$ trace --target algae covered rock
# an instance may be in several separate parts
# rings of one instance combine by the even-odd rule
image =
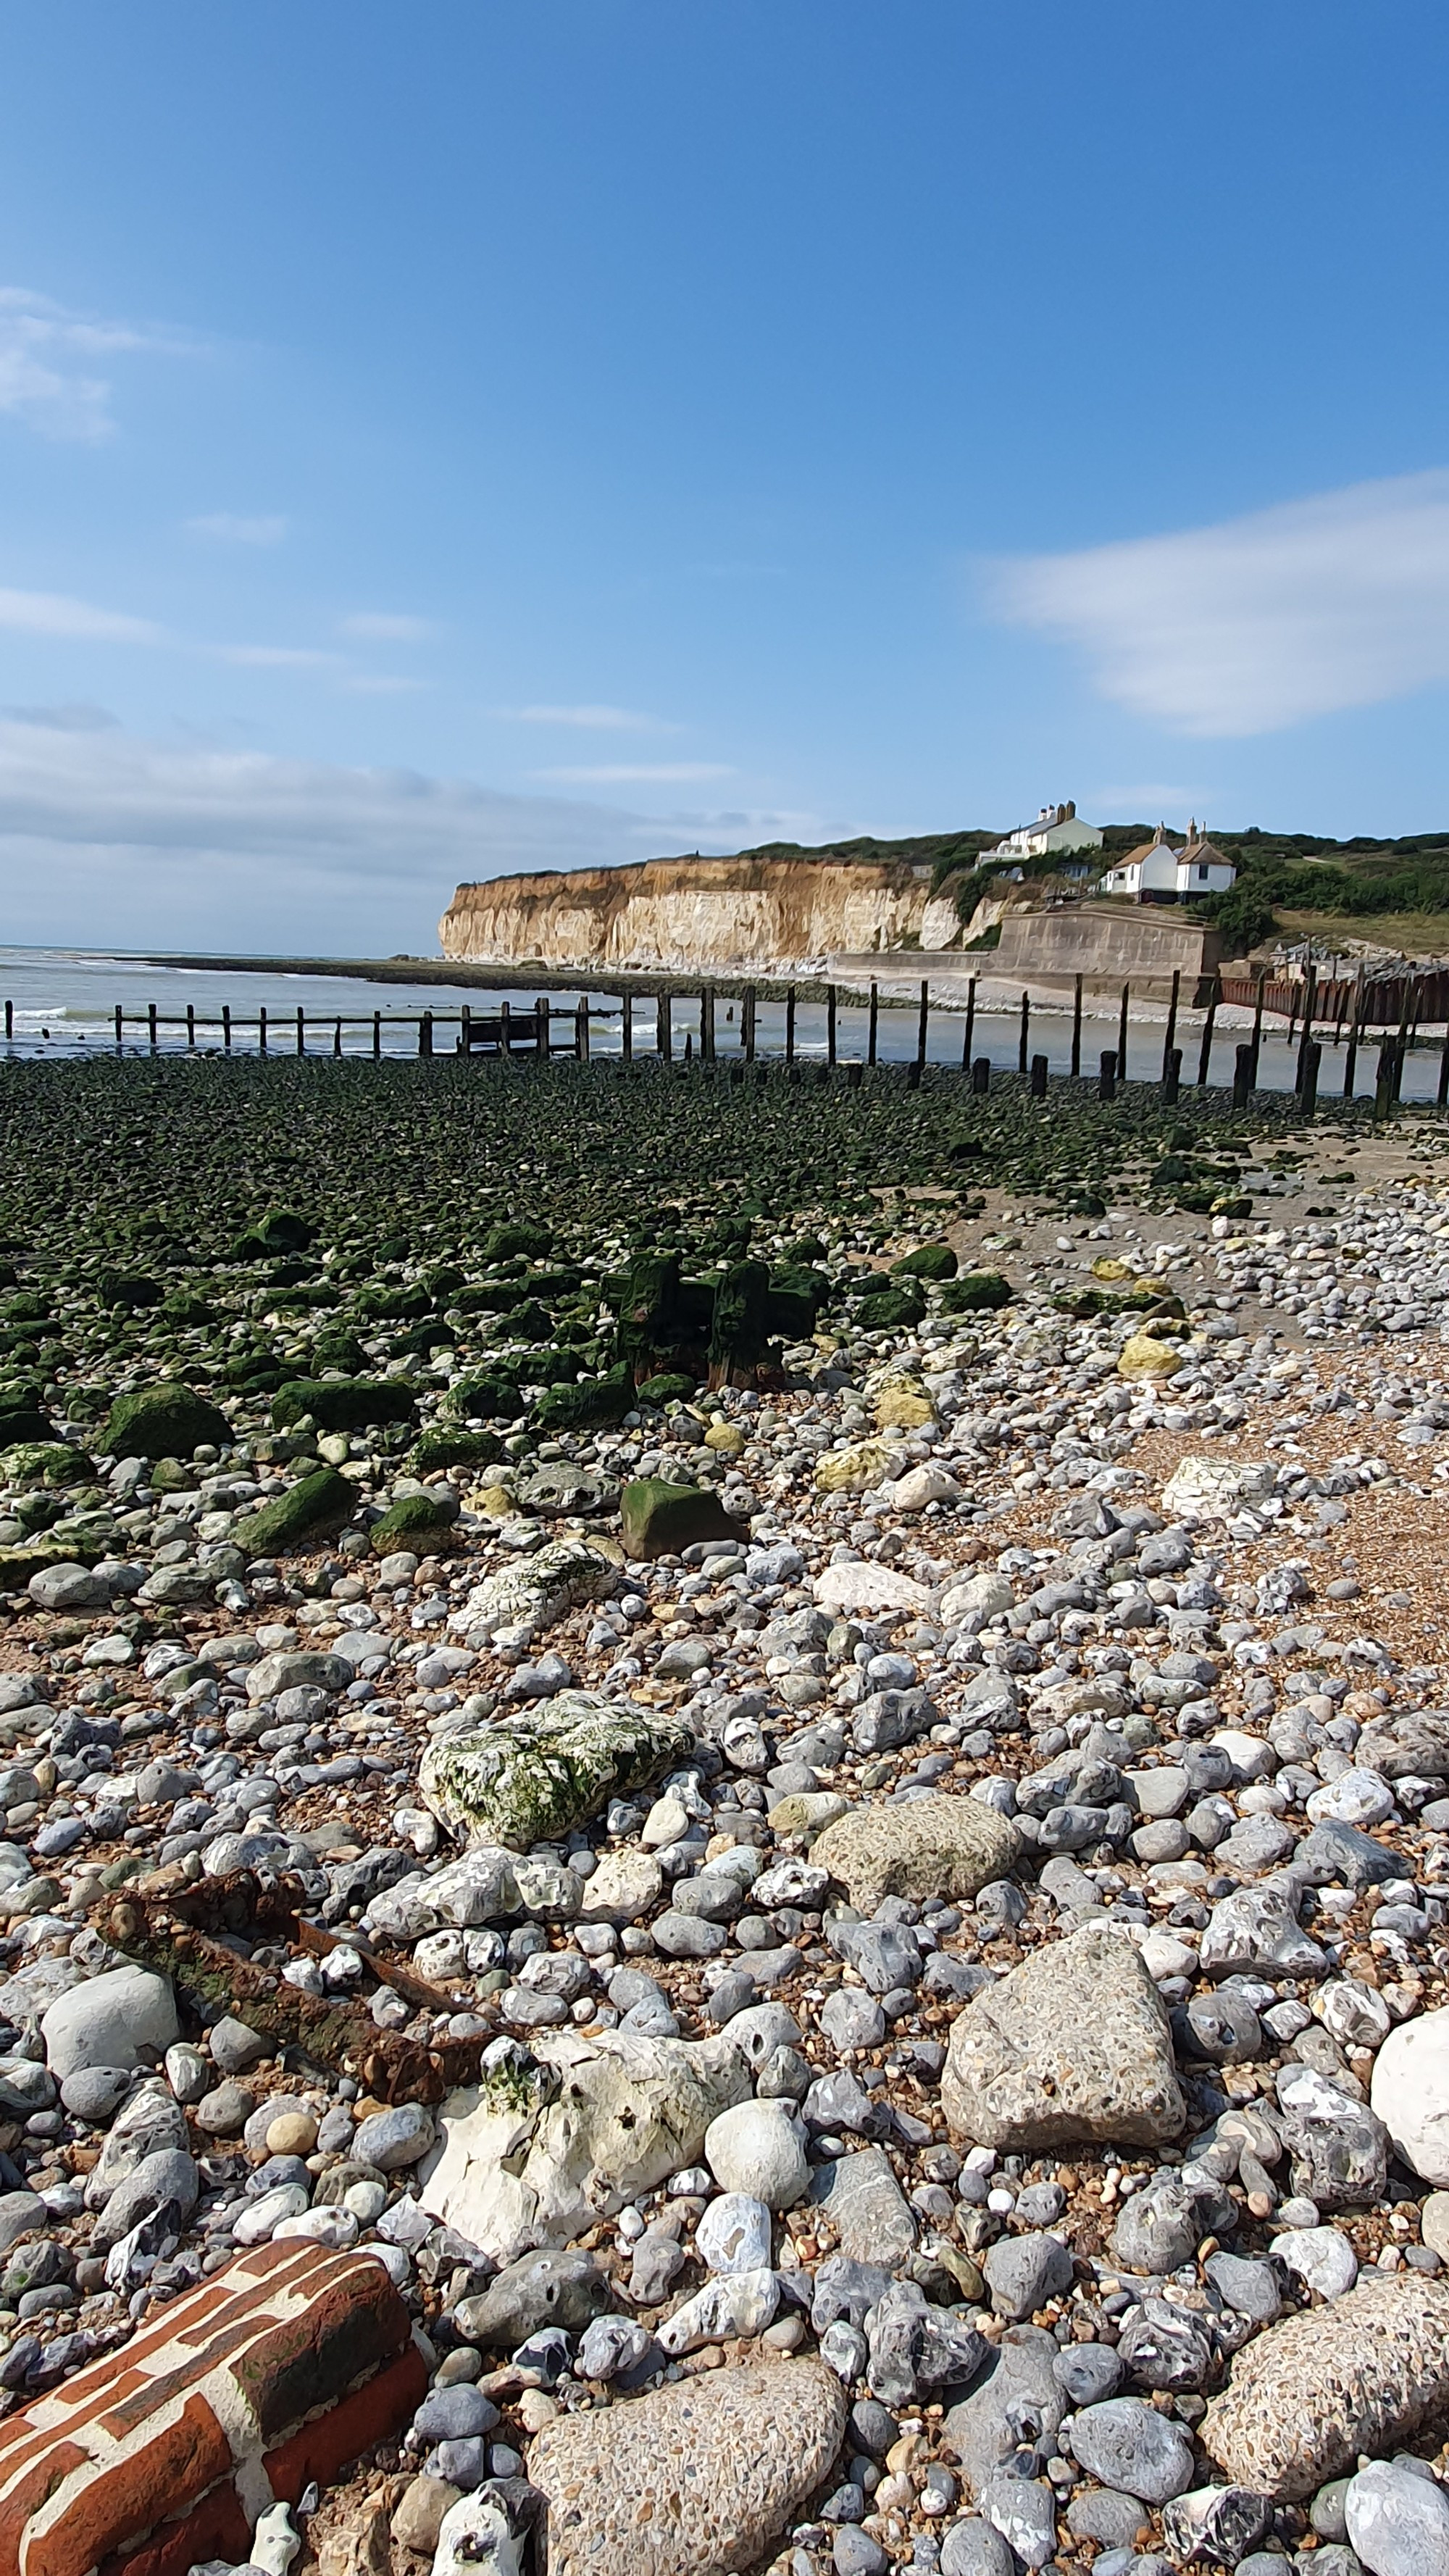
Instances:
[[[497,1435],[490,1432],[438,1427],[423,1432],[409,1453],[408,1464],[411,1471],[420,1476],[437,1473],[454,1466],[477,1467],[493,1463],[501,1453],[501,1444]]]
[[[999,1309],[1012,1300],[1015,1292],[1002,1274],[990,1271],[964,1274],[947,1282],[942,1289],[940,1302],[943,1313],[954,1314]]]
[[[918,1284],[911,1279],[905,1285],[884,1287],[860,1298],[855,1310],[857,1322],[866,1330],[908,1329],[923,1321],[926,1311],[925,1299]]]
[[[200,1445],[224,1446],[232,1442],[232,1429],[224,1413],[182,1384],[161,1384],[116,1397],[97,1445],[102,1454],[116,1458],[137,1457],[155,1461],[163,1457],[187,1457]]]
[[[408,1494],[393,1502],[368,1532],[374,1553],[382,1557],[402,1548],[415,1548],[427,1555],[453,1544],[457,1507],[456,1498],[450,1495],[446,1502],[430,1494]]]
[[[334,1530],[351,1518],[358,1501],[357,1489],[331,1466],[323,1465],[237,1524],[233,1533],[234,1543],[252,1557],[267,1556],[306,1544],[314,1538]]]
[[[711,1489],[669,1483],[661,1479],[647,1478],[625,1485],[621,1499],[623,1545],[629,1557],[643,1560],[680,1552],[687,1546],[718,1539],[748,1542],[748,1527],[726,1511],[718,1496]]]
[[[351,1431],[380,1424],[412,1422],[416,1413],[416,1394],[404,1380],[327,1380],[295,1379],[280,1387],[271,1405],[274,1427],[285,1430],[309,1415],[319,1428],[331,1431]]]
[[[471,1841],[501,1844],[520,1852],[569,1832],[611,1799],[647,1785],[688,1752],[695,1740],[688,1724],[626,1703],[610,1703],[588,1691],[564,1691],[526,1714],[431,1742],[421,1761],[418,1786],[424,1803],[441,1822]]]
[[[925,1244],[891,1264],[892,1276],[914,1278],[929,1281],[939,1281],[955,1279],[959,1266],[957,1256],[951,1247],[943,1243]]]
[[[453,1623],[463,1629],[468,1643],[476,1648],[488,1642],[498,1628],[526,1622],[536,1629],[545,1628],[576,1603],[601,1597],[614,1590],[619,1579],[615,1565],[582,1540],[564,1540],[545,1547],[525,1559],[499,1569],[476,1585]],[[511,1494],[506,1486],[499,1489],[506,1507],[511,1508]]]
[[[88,1482],[93,1474],[92,1462],[84,1451],[59,1441],[28,1441],[15,1444],[0,1454],[0,1480],[9,1487],[36,1483],[57,1487]]]

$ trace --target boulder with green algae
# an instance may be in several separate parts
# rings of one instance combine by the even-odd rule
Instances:
[[[417,1400],[413,1386],[401,1379],[369,1380],[355,1378],[348,1380],[293,1379],[280,1386],[271,1407],[274,1426],[282,1430],[308,1416],[319,1428],[332,1431],[350,1431],[381,1424],[411,1422],[416,1416]]]
[[[674,1484],[654,1477],[626,1484],[621,1497],[623,1545],[629,1558],[648,1559],[681,1552],[686,1547],[716,1539],[748,1541],[748,1526],[726,1511],[717,1494],[708,1488]]]
[[[254,1559],[302,1547],[342,1526],[355,1513],[359,1489],[331,1467],[324,1464],[238,1523],[233,1533],[233,1543]]]
[[[922,1320],[926,1312],[924,1299],[917,1285],[912,1281],[908,1286],[883,1288],[861,1298],[856,1308],[856,1320],[863,1329],[872,1330],[911,1328]]]
[[[652,1377],[637,1388],[635,1400],[639,1405],[660,1408],[673,1401],[682,1401],[693,1392],[697,1382],[694,1377],[678,1372],[667,1372]]]
[[[232,1249],[232,1257],[241,1260],[261,1260],[280,1254],[304,1252],[312,1242],[312,1231],[307,1221],[294,1211],[286,1209],[273,1209],[268,1211],[238,1238]]]
[[[998,1272],[984,1271],[969,1273],[948,1282],[942,1290],[941,1303],[943,1312],[958,1313],[997,1309],[1011,1301],[1015,1293],[1007,1280]]]
[[[0,1481],[9,1486],[39,1483],[52,1487],[73,1485],[89,1481],[93,1473],[92,1462],[84,1451],[59,1441],[28,1441],[9,1446],[0,1456]]]
[[[535,1416],[537,1427],[542,1431],[571,1428],[612,1426],[619,1424],[635,1404],[635,1392],[627,1367],[622,1363],[605,1377],[552,1385],[539,1402]]]
[[[451,1419],[517,1419],[525,1407],[516,1387],[495,1372],[467,1374],[452,1381],[444,1401],[444,1410]]]
[[[522,1851],[565,1834],[587,1821],[611,1800],[647,1786],[689,1753],[695,1739],[688,1723],[626,1703],[609,1703],[590,1691],[566,1691],[525,1714],[432,1741],[423,1755],[417,1780],[423,1801],[436,1818],[466,1840]]]
[[[199,1445],[223,1446],[232,1443],[233,1430],[224,1413],[183,1384],[169,1383],[144,1388],[116,1397],[97,1445],[100,1453],[117,1458],[138,1457],[153,1461],[165,1457],[189,1458]]]
[[[501,1455],[501,1443],[496,1433],[439,1427],[423,1432],[408,1454],[408,1466],[412,1472],[421,1476],[442,1471],[455,1466],[480,1467],[494,1462]]]
[[[893,1276],[906,1276],[928,1281],[954,1280],[959,1267],[956,1254],[948,1244],[932,1243],[921,1246],[891,1264]]]
[[[454,1544],[457,1498],[449,1496],[447,1505],[433,1495],[409,1494],[394,1502],[370,1528],[369,1537],[374,1552],[382,1557],[397,1550],[414,1548],[427,1555]]]

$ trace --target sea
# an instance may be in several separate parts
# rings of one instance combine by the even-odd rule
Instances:
[[[435,1053],[453,1051],[465,1004],[476,1017],[509,1008],[521,1016],[543,992],[559,1016],[576,1009],[583,987],[563,982],[493,988],[433,981],[373,981],[348,972],[291,972],[277,965],[199,969],[183,961],[104,949],[0,947],[1,1061],[117,1052],[117,1047],[126,1056],[224,1051],[223,1010],[230,1009],[233,1052],[256,1053],[263,1013],[271,1053],[416,1056],[420,1013],[433,1013]],[[973,1019],[970,1053],[1003,1070],[1019,1064],[1021,1006],[987,985]],[[918,1004],[881,993],[876,1052],[882,1062],[907,1063],[918,1051]],[[1059,1005],[1031,1010],[1027,1053],[1046,1055],[1052,1074],[1070,1070],[1071,1014]],[[1165,1032],[1161,1006],[1130,1026],[1127,1079],[1160,1079]],[[928,1061],[960,1066],[967,1035],[964,1008],[932,1005],[928,1029]],[[1297,1053],[1268,1022],[1264,1029],[1258,1084],[1264,1089],[1291,1090]],[[617,995],[590,995],[591,1052],[617,1056],[622,1050],[622,1012]],[[801,999],[795,1010],[795,1051],[802,1058],[823,1058],[827,1050],[826,1005]],[[837,1011],[837,1051],[842,1060],[866,1055],[867,1006],[841,994]],[[674,1057],[699,1044],[699,992],[681,983],[671,1002]],[[1410,1054],[1402,1091],[1406,1099],[1433,1099],[1440,1069],[1438,1041]],[[1081,1062],[1088,1073],[1117,1041],[1117,1017],[1100,1008],[1084,1017]],[[1244,1015],[1233,1011],[1220,1020],[1209,1070],[1213,1085],[1229,1085]],[[759,999],[755,1043],[762,1057],[786,1052],[785,1003]],[[716,999],[716,1050],[720,1059],[740,1053],[740,1002],[721,993]],[[1179,1029],[1184,1090],[1196,1084],[1201,1015],[1184,1014]],[[654,1050],[656,1013],[652,995],[633,1003],[633,1052],[643,1058]],[[1345,1046],[1324,1045],[1319,1087],[1325,1098],[1342,1090]],[[1371,1089],[1377,1048],[1372,1040],[1360,1049],[1356,1089]],[[148,1017],[157,1011],[154,1051]]]

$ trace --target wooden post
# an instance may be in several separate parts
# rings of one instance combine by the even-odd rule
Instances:
[[[1392,1098],[1396,1102],[1400,1099],[1407,1051],[1411,1004],[1411,985],[1407,973],[1403,980],[1403,997],[1395,1050]]]
[[[1118,1054],[1108,1049],[1100,1054],[1098,1083],[1099,1099],[1104,1102],[1111,1102],[1115,1095],[1118,1066]]]
[[[584,993],[577,1007],[576,1018],[576,1055],[580,1062],[590,1061],[591,1045],[591,1029],[589,997]]]
[[[1183,1052],[1180,1047],[1174,1046],[1168,1052],[1163,1076],[1162,1087],[1164,1101],[1170,1105],[1177,1102],[1180,1092]]]
[[[1394,1097],[1395,1073],[1395,1044],[1392,1038],[1386,1036],[1380,1045],[1375,1086],[1375,1117],[1384,1116],[1392,1104]]]
[[[920,988],[920,996],[916,1063],[923,1068],[927,1059],[929,1010],[929,985],[927,980],[922,980]]]
[[[1022,990],[1018,1055],[1018,1072],[1023,1076],[1027,1074],[1030,1018],[1030,1002],[1029,991]]]
[[[157,1005],[153,1002],[148,1005],[148,1034],[150,1051],[154,1053],[157,1049],[158,1042],[157,1025]]]
[[[1261,966],[1256,970],[1255,981],[1256,986],[1253,1024],[1251,1037],[1252,1071],[1250,1089],[1256,1088],[1260,1059],[1265,988],[1267,973],[1267,966]]]
[[[551,1061],[552,1047],[550,1005],[547,995],[541,994],[536,997],[535,1008],[535,1044],[537,1060],[542,1063]]]
[[[877,1062],[878,1006],[878,985],[872,978],[869,994],[869,1008],[867,1062],[872,1068]]]
[[[501,1004],[500,1013],[500,1045],[502,1054],[506,1057],[510,1056],[512,1051],[511,1006],[509,999],[505,996]]]
[[[1032,1057],[1030,1065],[1030,1097],[1044,1101],[1047,1095],[1049,1060],[1046,1054],[1038,1054]]]
[[[1163,1054],[1162,1077],[1164,1084],[1168,1081],[1170,1060],[1175,1048],[1175,1037],[1181,978],[1180,969],[1173,969]]]
[[[124,1023],[123,1008],[122,1004],[116,1004],[114,1011],[115,1044],[118,1053],[122,1051],[123,1045],[123,1027]]]
[[[672,1062],[672,998],[669,988],[665,988],[656,997],[656,1050],[659,1059],[664,1062]]]
[[[260,1003],[258,1011],[259,1054],[266,1055],[268,1051],[267,1013],[265,1003]]]
[[[461,1007],[461,1019],[459,1052],[465,1056],[471,1055],[471,1006],[465,1001]]]
[[[622,996],[621,1019],[621,1059],[625,1062],[631,1062],[633,1053],[633,990],[626,988]]]
[[[296,1052],[299,1057],[305,1053],[304,1012],[303,1007],[299,1005],[296,1012]]]
[[[420,1057],[431,1057],[433,1052],[433,1016],[431,1010],[424,1010],[420,1017],[418,1027],[418,1053]]]
[[[13,1000],[7,999],[5,1003],[5,1036],[8,1044],[13,1038]]]
[[[1235,1051],[1235,1065],[1233,1085],[1233,1107],[1238,1110],[1247,1107],[1254,1088],[1254,1048],[1250,1042],[1238,1046]]]
[[[188,1003],[186,1007],[187,1042],[188,1050],[195,1050],[195,1009],[194,1004]]]
[[[969,1066],[972,1060],[971,1051],[973,1038],[976,1001],[977,977],[973,975],[969,980],[962,1055],[963,1068]]]
[[[991,1066],[989,1057],[983,1056],[974,1060],[971,1069],[971,1085],[973,1094],[979,1095],[989,1094]]]
[[[1295,1092],[1301,1095],[1303,1087],[1308,1048],[1311,1043],[1316,1001],[1316,974],[1314,964],[1310,953],[1307,969],[1304,997],[1304,1016],[1295,1074]]]
[[[222,1021],[224,1050],[229,1053],[232,1045],[231,1009],[229,1004],[223,1004],[222,1009]],[[119,1040],[119,1010],[118,1012],[118,1042]]]
[[[1073,1078],[1080,1078],[1083,1001],[1083,977],[1079,972],[1074,979],[1073,1024],[1070,1069]]]
[[[1297,1023],[1299,989],[1295,979],[1290,988],[1290,1008],[1287,1035],[1287,1044],[1290,1050],[1294,1047]]]
[[[1117,1081],[1125,1082],[1127,1075],[1127,1049],[1130,984],[1124,981],[1120,1004],[1118,1042],[1115,1057],[1114,1073]]]
[[[757,994],[755,986],[751,984],[745,988],[742,1005],[742,1022],[741,1033],[743,1051],[746,1063],[753,1063],[756,1055],[756,1026]],[[833,1012],[834,993],[831,987],[831,1003]]]
[[[340,1014],[335,1020],[334,1028],[333,1055],[335,1059],[342,1057],[344,1051],[343,1046],[343,1024]]]
[[[1335,1016],[1332,1042],[1335,1048],[1339,1046],[1351,988],[1346,979],[1339,977],[1333,986]]]
[[[1221,974],[1214,977],[1210,992],[1200,1046],[1197,1076],[1197,1088],[1203,1088],[1208,1086],[1216,1013],[1221,995]]]
[[[716,1058],[715,993],[712,985],[701,988],[700,1003],[700,1061],[713,1064]]]
[[[374,1060],[380,1060],[382,1053],[381,1024],[381,1011],[375,1011],[373,1015],[373,1054]]]
[[[796,1009],[796,989],[792,982],[787,988],[786,1002],[785,1054],[787,1064],[793,1064],[795,1057]]]
[[[831,983],[826,986],[827,1040],[827,1066],[834,1066],[837,1059],[837,998],[835,985]]]
[[[1322,1047],[1318,1041],[1310,1040],[1300,1056],[1298,1088],[1300,1107],[1304,1117],[1312,1118],[1315,1114]]]

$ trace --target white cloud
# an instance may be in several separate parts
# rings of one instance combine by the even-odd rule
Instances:
[[[0,287],[0,409],[45,436],[95,443],[113,434],[109,378],[94,371],[98,360],[135,352],[176,354],[191,345],[179,334],[78,315],[29,289]]]
[[[413,677],[396,675],[353,673],[339,683],[343,690],[351,694],[378,696],[391,696],[418,693],[426,684]]]
[[[216,658],[243,667],[291,669],[316,669],[332,666],[338,657],[320,649],[266,645],[230,645],[211,648]]]
[[[573,705],[553,704],[532,704],[517,708],[498,708],[491,711],[497,720],[604,731],[647,731],[676,732],[681,728],[652,715],[611,705],[586,703]]]
[[[191,516],[184,524],[189,532],[224,543],[255,547],[271,547],[281,542],[287,532],[289,521],[281,514],[247,516],[224,512]]]
[[[0,588],[0,629],[40,637],[153,644],[162,640],[162,630],[151,621],[116,612],[65,595]]]
[[[1197,530],[1006,562],[989,575],[990,596],[1000,617],[1066,640],[1083,651],[1099,691],[1137,713],[1193,736],[1250,736],[1351,707],[1377,703],[1449,680],[1449,469],[1351,486]]]
[[[338,631],[345,636],[364,641],[414,642],[423,639],[432,632],[431,623],[417,616],[376,612],[359,612],[339,620]]]
[[[700,782],[734,775],[733,769],[725,765],[704,763],[676,763],[672,764],[608,764],[593,766],[565,766],[534,770],[530,775],[541,780],[581,784],[663,783]]]

